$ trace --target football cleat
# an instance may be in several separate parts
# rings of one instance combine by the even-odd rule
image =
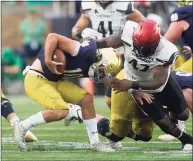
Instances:
[[[22,151],[27,151],[27,148],[25,138],[26,133],[24,129],[22,127],[20,122],[19,121],[15,121],[13,124],[14,135],[15,137],[15,142],[18,148]]]
[[[82,123],[83,122],[81,110],[80,106],[72,104],[69,104],[69,113],[65,119],[64,120],[64,124],[65,126],[69,126],[71,123],[71,122],[75,121],[79,121],[77,122]]]
[[[185,144],[182,149],[184,151],[192,151],[192,145],[190,144]]]
[[[158,138],[159,140],[164,141],[171,141],[176,140],[178,139],[173,136],[168,134],[163,134],[165,135],[160,135]]]
[[[109,146],[107,146],[103,144],[100,142],[99,142],[95,144],[90,144],[90,148],[92,151],[105,152],[114,152],[116,151]]]
[[[119,150],[123,147],[122,146],[121,142],[114,142],[108,139],[108,144],[112,149]]]
[[[28,142],[37,142],[38,140],[36,136],[30,131],[27,131],[26,135],[25,136],[25,141]]]

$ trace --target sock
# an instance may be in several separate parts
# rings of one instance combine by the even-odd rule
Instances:
[[[91,145],[95,144],[100,142],[98,135],[97,124],[96,118],[93,119],[85,120],[83,120],[83,121],[86,127],[90,142]]]
[[[181,131],[185,131],[185,121],[178,120],[177,126]]]
[[[40,112],[36,114],[31,116],[28,118],[22,121],[21,120],[21,124],[25,131],[27,131],[31,128],[41,124],[45,124],[46,122],[42,114],[42,112]]]
[[[16,121],[20,121],[20,120],[17,116],[15,117],[14,117],[9,121],[11,126],[13,126],[13,123]]]
[[[183,145],[188,144],[192,144],[193,146],[193,137],[188,134],[184,132],[182,132],[181,136],[177,137],[179,139]]]

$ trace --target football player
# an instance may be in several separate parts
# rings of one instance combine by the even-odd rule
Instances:
[[[72,30],[72,37],[76,39],[79,39],[89,37],[96,40],[97,39],[111,35],[119,32],[121,27],[123,27],[127,19],[128,20],[139,22],[146,18],[136,9],[135,8],[134,2],[129,1],[127,2],[121,2],[110,0],[95,0],[89,1],[83,0],[81,4],[82,8],[82,13],[79,19],[75,25]],[[111,88],[107,86],[105,100],[108,106],[110,107],[111,101],[110,94],[111,96]],[[123,55],[124,49],[122,48],[118,48],[120,49],[115,49],[122,55]],[[92,29],[87,27],[89,27],[89,22],[91,22]],[[97,116],[97,120],[100,120],[100,116],[98,114]]]
[[[19,117],[18,117],[13,108],[12,104],[9,99],[6,98],[1,89],[1,115],[9,122],[12,127],[13,127],[14,122],[16,121],[20,121]],[[28,131],[27,132],[25,136],[25,141],[28,142],[37,142],[37,138],[32,132]]]
[[[175,137],[180,140],[183,146],[183,150],[191,150],[193,142],[193,137],[186,133],[180,130],[175,124],[174,120],[178,119],[184,121],[188,119],[189,115],[188,105],[187,105],[181,90],[179,86],[175,80],[170,73],[171,71],[171,66],[177,57],[178,55],[176,46],[171,43],[163,37],[161,37],[160,28],[158,24],[154,20],[146,19],[139,24],[132,22],[127,22],[122,33],[122,35],[116,34],[100,40],[96,42],[98,48],[111,47],[117,48],[118,47],[125,46],[125,51],[124,55],[125,59],[124,68],[124,78],[120,80],[116,78],[112,78],[110,81],[111,86],[117,93],[121,93],[127,91],[131,89],[139,90],[139,89],[153,94],[154,99],[153,99],[151,105],[144,101],[142,105],[137,101],[136,101],[141,109],[165,132]],[[126,117],[119,117],[125,115],[125,111],[124,110],[121,112],[117,110],[126,107],[122,103],[122,107],[114,106],[112,103],[111,110],[111,117],[110,128],[112,122],[121,122]],[[170,112],[166,114],[163,108],[163,105],[167,106]],[[117,131],[111,128],[111,131],[116,134],[120,130],[119,126]],[[118,102],[124,102],[123,100]]]
[[[193,42],[192,33],[193,29],[192,18],[192,2],[187,0],[183,1],[179,1],[178,4],[179,7],[174,10],[171,15],[171,23],[168,30],[165,35],[165,38],[170,41],[174,43],[181,37],[186,45],[188,45],[193,51]],[[188,106],[191,112],[193,111],[192,108],[192,84],[191,86],[192,80],[192,57],[191,58],[178,68],[176,70],[177,72],[175,72],[174,75],[177,79],[178,84],[182,85],[183,93],[189,106]],[[158,137],[160,138],[158,139],[166,141],[165,140],[169,141],[175,139],[175,138],[170,135],[162,135]],[[183,130],[185,129],[185,125],[183,121],[178,120],[178,126]],[[184,84],[188,84],[186,83],[190,84],[190,85],[189,89],[184,89]],[[178,71],[186,72],[191,72],[191,73],[183,74],[178,72]]]
[[[27,95],[41,105],[46,108],[46,109],[22,121],[14,121],[14,130],[16,143],[20,150],[25,151],[27,150],[26,141],[25,143],[24,137],[27,131],[31,128],[41,124],[45,124],[53,121],[57,121],[66,118],[64,117],[70,118],[74,117],[78,118],[81,117],[80,111],[82,111],[82,117],[88,133],[90,144],[91,149],[98,151],[110,152],[115,151],[108,146],[103,145],[100,141],[98,137],[97,122],[95,118],[95,114],[93,102],[93,98],[88,92],[69,81],[65,80],[67,76],[76,78],[81,77],[87,77],[89,68],[95,61],[97,50],[95,41],[85,41],[81,44],[80,42],[72,40],[64,36],[58,35],[59,34],[50,33],[47,37],[45,44],[45,49],[42,49],[39,54],[38,57],[27,72],[24,84]],[[59,50],[64,52],[66,58],[66,62],[65,64],[53,61],[53,54]],[[62,66],[65,66],[65,71],[62,75],[57,69]],[[71,104],[77,104],[81,106],[81,108],[78,106]],[[112,51],[115,53],[115,50]]]

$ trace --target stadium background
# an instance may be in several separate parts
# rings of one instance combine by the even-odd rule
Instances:
[[[63,126],[63,121],[61,121],[40,126],[32,130],[39,140],[39,143],[32,143],[28,145],[29,151],[27,154],[22,153],[21,154],[14,143],[13,136],[10,125],[2,118],[2,160],[52,160],[191,160],[192,156],[191,154],[181,153],[179,148],[180,144],[178,141],[163,143],[158,140],[158,136],[163,133],[160,129],[155,128],[152,141],[148,143],[140,142],[135,142],[130,139],[125,139],[123,142],[124,147],[123,151],[110,154],[88,152],[88,138],[84,126],[77,123],[74,125],[67,128]],[[26,96],[23,87],[23,79],[22,72],[26,64],[26,58],[22,42],[23,38],[20,27],[22,22],[31,11],[35,11],[46,24],[46,30],[44,38],[45,39],[47,33],[52,32],[71,37],[71,30],[80,14],[80,1],[74,2],[67,1],[63,2],[45,1],[37,2],[31,1],[27,2],[14,0],[16,1],[10,1],[2,2],[2,62],[1,66],[2,78],[1,84],[4,92],[12,102],[17,113],[22,118],[26,118],[42,109],[42,107]],[[150,16],[161,22],[163,33],[166,31],[170,22],[170,14],[176,6],[176,2],[142,2],[136,1],[136,7],[146,16]],[[95,107],[97,112],[109,118],[109,110],[105,105],[103,96],[105,91],[103,84],[95,84]],[[19,68],[15,73],[7,73],[3,67],[5,63],[3,61],[8,59],[10,62],[10,66],[13,65]],[[186,124],[187,132],[192,132],[192,118],[191,116]],[[176,66],[182,64],[186,57],[182,54],[181,57],[176,64]],[[77,84],[81,85],[81,80],[74,80]],[[177,44],[179,47],[183,45],[180,40]],[[4,59],[4,54],[8,55]],[[106,141],[102,137],[101,140]]]
[[[22,1],[8,1],[6,2],[2,2],[2,87],[5,94],[24,94],[23,85],[23,79],[22,72],[24,68],[28,63],[25,59],[26,59],[26,54],[23,47],[23,36],[21,30],[21,24],[28,14],[33,11],[37,13],[39,17],[45,21],[46,26],[45,30],[46,30],[44,38],[45,40],[47,33],[52,32],[67,36],[71,38],[71,29],[75,24],[80,15],[80,9],[81,1],[72,2],[68,1],[57,2],[47,1],[41,1],[37,2],[31,1],[26,2]],[[136,1],[136,6],[145,16],[149,17],[154,18],[161,23],[163,34],[168,27],[170,20],[170,14],[172,10],[176,7],[176,2],[142,2]],[[20,59],[19,64],[17,63],[14,64],[12,60],[9,65],[14,65],[19,66],[19,70],[15,73],[5,70],[3,66],[7,60],[7,59],[15,59]],[[95,95],[103,95],[105,90],[104,84],[95,84],[95,89],[94,91]],[[82,82],[78,80],[74,81],[81,86]],[[179,66],[183,61],[183,57],[178,63]],[[3,56],[7,54],[13,56]],[[177,43],[180,44],[181,40]]]

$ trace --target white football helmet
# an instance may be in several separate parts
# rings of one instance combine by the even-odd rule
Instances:
[[[102,48],[104,49],[99,49],[97,54],[96,56],[95,63],[90,66],[88,74],[90,79],[95,82],[97,83],[101,82],[101,79],[106,78],[108,79],[112,77],[117,75],[120,71],[122,68],[122,60],[120,55],[115,49],[111,48]]]

